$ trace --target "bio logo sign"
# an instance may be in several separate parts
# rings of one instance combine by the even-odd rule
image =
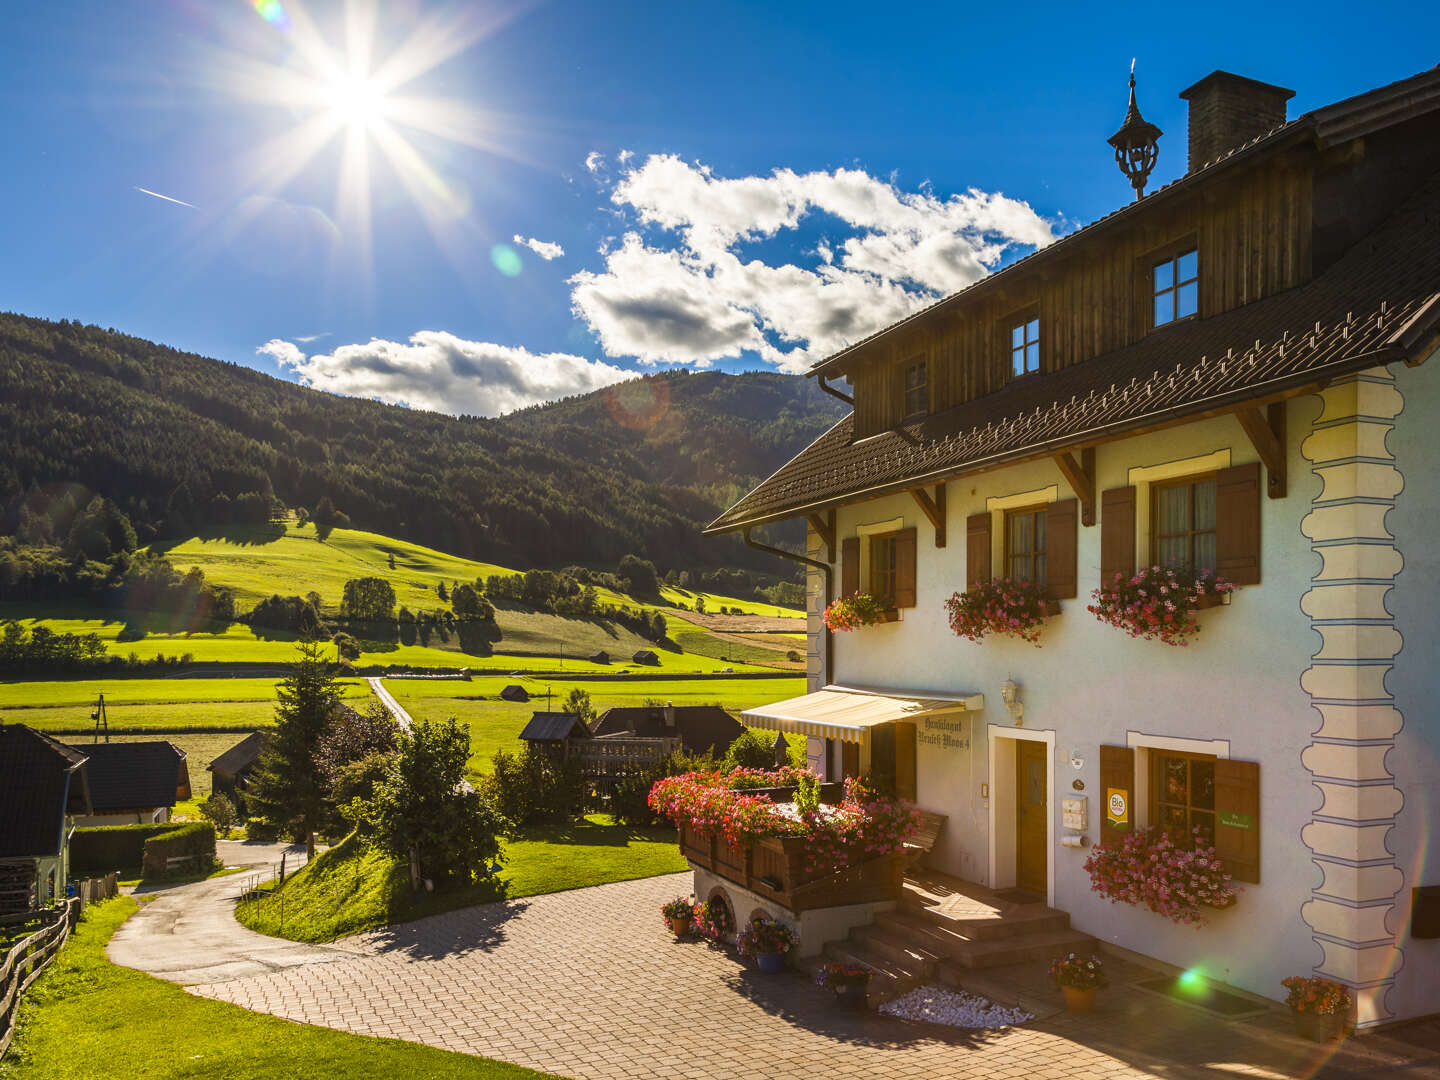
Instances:
[[[1128,824],[1129,820],[1128,793],[1127,789],[1107,788],[1106,811],[1108,825],[1117,827]]]

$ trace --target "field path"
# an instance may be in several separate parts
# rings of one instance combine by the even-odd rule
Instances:
[[[367,680],[373,693],[392,715],[399,727],[408,731],[413,723],[412,717],[398,702],[383,685],[381,677],[368,677]]]

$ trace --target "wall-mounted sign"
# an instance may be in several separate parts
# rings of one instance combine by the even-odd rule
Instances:
[[[1246,830],[1251,830],[1254,826],[1254,819],[1252,815],[1245,814],[1229,811],[1220,811],[1217,816],[1219,825],[1225,827]]]
[[[1106,816],[1107,822],[1112,828],[1129,824],[1129,793],[1127,789],[1109,788],[1107,792],[1106,803]]]
[[[917,733],[917,743],[934,746],[947,750],[970,750],[970,741],[966,718],[962,716],[926,717],[923,722],[924,730]]]

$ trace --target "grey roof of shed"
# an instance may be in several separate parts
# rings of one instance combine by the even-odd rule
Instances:
[[[86,779],[86,755],[22,724],[0,724],[0,776],[6,779],[0,786],[0,858],[29,858],[58,854],[63,844],[66,814],[87,814],[91,808]]]
[[[214,759],[207,767],[211,771],[238,775],[253,766],[263,752],[268,742],[267,734],[256,731]]]
[[[136,809],[175,805],[186,754],[171,742],[158,740],[144,742],[102,743],[72,747],[88,757],[87,769],[93,812],[99,814]]]
[[[589,737],[591,732],[579,715],[573,713],[536,711],[519,736],[520,739],[530,741],[559,741],[572,737]]]

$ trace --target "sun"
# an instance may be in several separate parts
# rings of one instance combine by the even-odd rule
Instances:
[[[372,128],[385,118],[387,102],[384,91],[373,77],[352,73],[337,75],[321,92],[323,105],[328,108],[334,120],[347,127]]]

